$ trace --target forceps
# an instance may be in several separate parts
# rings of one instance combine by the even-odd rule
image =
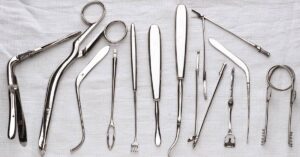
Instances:
[[[38,145],[40,151],[42,155],[44,154],[46,150],[46,146],[47,136],[51,119],[56,92],[59,82],[63,73],[66,69],[73,61],[86,55],[94,46],[99,39],[103,36],[108,41],[112,41],[108,39],[106,31],[107,31],[108,27],[115,23],[116,22],[112,22],[105,26],[107,27],[102,26],[102,28],[100,32],[98,32],[97,36],[92,39],[83,49],[79,49],[82,44],[82,43],[100,23],[104,17],[105,13],[105,8],[102,2],[98,1],[91,1],[84,6],[81,11],[81,17],[84,23],[85,23],[90,26],[73,42],[73,49],[71,53],[59,66],[54,72],[50,78],[46,94],[45,104],[42,121],[39,139]],[[98,20],[94,22],[90,22],[85,16],[85,10],[92,5],[99,5],[103,10],[102,14]]]
[[[234,36],[251,46],[256,49],[257,49],[258,52],[268,57],[270,56],[270,53],[262,48],[262,47],[247,40],[239,36],[232,32],[227,29],[226,29],[222,26],[216,23],[202,14],[201,14],[198,12],[192,9],[192,13],[193,11],[198,17],[202,19],[202,21],[206,20],[210,22],[223,30]]]
[[[234,55],[222,45],[217,41],[214,39],[210,38],[209,41],[212,45],[215,48],[224,55],[241,68],[244,72],[246,76],[247,95],[247,97],[248,112],[247,123],[247,144],[249,140],[250,116],[250,72],[246,64],[240,59]]]
[[[272,93],[272,89],[279,91],[286,91],[290,89],[290,97],[289,112],[288,131],[288,144],[291,148],[293,146],[292,137],[293,137],[293,133],[291,129],[292,117],[292,108],[294,104],[296,97],[295,82],[295,75],[294,70],[290,67],[286,65],[276,65],[272,67],[271,67],[268,72],[266,78],[268,86],[267,87],[266,98],[266,102],[265,121],[265,126],[263,130],[262,131],[262,136],[261,145],[264,145],[266,142],[267,137],[268,119],[268,113],[270,101]],[[279,88],[275,86],[271,83],[271,79],[273,75],[274,72],[279,69],[282,69],[287,71],[289,73],[291,80],[291,84],[287,87],[283,88]]]
[[[9,101],[9,113],[8,134],[8,138],[12,140],[15,136],[16,130],[16,124],[18,127],[18,132],[19,140],[23,146],[24,145],[25,145],[27,141],[27,137],[26,124],[22,107],[21,103],[21,99],[16,75],[15,74],[15,68],[18,64],[27,59],[31,58],[40,53],[61,43],[74,37],[79,35],[82,32],[76,32],[68,35],[62,38],[56,40],[40,47],[27,51],[26,52],[13,57],[10,59],[7,65],[7,79],[8,83]]]
[[[69,151],[72,152],[73,152],[77,150],[81,147],[84,142],[85,138],[85,130],[83,118],[82,111],[80,96],[80,92],[79,90],[81,83],[84,79],[95,66],[108,54],[110,47],[108,46],[106,46],[100,50],[89,63],[78,75],[76,78],[75,85],[76,96],[77,100],[78,108],[80,119],[82,133],[82,137],[80,143]]]

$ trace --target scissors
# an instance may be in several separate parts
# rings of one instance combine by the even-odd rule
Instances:
[[[71,53],[59,66],[54,72],[50,78],[49,81],[46,94],[45,104],[41,126],[39,139],[38,143],[39,149],[42,155],[44,154],[46,150],[47,136],[51,119],[55,97],[58,85],[61,78],[64,72],[68,66],[70,66],[73,61],[86,55],[94,46],[99,39],[103,36],[109,42],[114,42],[108,38],[107,33],[109,28],[114,24],[118,24],[119,23],[114,21],[109,24],[105,26],[102,25],[101,31],[97,33],[97,34],[82,50],[80,47],[85,40],[91,33],[100,23],[104,17],[106,12],[104,4],[97,0],[96,1],[92,1],[88,3],[82,8],[81,13],[81,18],[85,24],[89,26],[73,43],[73,48]],[[100,6],[103,10],[101,15],[97,21],[90,21],[85,17],[85,12],[91,5],[96,5]],[[124,28],[125,36],[120,40],[123,40],[128,31]]]
[[[21,54],[19,54],[15,56],[10,59],[7,65],[7,79],[8,83],[9,103],[9,113],[8,134],[8,138],[10,139],[14,139],[16,132],[18,126],[18,135],[20,143],[25,146],[27,142],[27,135],[25,117],[23,112],[20,94],[19,87],[16,74],[15,73],[15,69],[18,64],[26,60],[35,56],[40,53],[45,51],[74,37],[75,37],[81,33],[82,32],[73,32],[75,33],[68,34],[68,35],[49,43],[37,48],[25,52]]]

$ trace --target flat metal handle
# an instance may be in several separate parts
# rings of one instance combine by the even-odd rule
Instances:
[[[185,6],[186,5],[178,5],[176,12],[175,29],[175,36],[176,44],[175,44],[177,67],[176,65],[177,70],[177,74],[178,78],[184,78],[185,69],[186,53],[187,35],[187,10]]]

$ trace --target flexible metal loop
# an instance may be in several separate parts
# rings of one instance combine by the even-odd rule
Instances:
[[[292,88],[293,91],[295,79],[295,74],[294,72],[289,66],[285,65],[276,65],[272,67],[271,67],[268,72],[266,78],[268,85],[269,86],[274,89],[280,91],[285,91],[291,88]],[[273,73],[277,70],[279,69],[283,69],[286,70],[289,74],[291,78],[291,84],[288,86],[284,88],[279,88],[272,84],[271,79],[273,75]]]
[[[82,8],[81,13],[81,17],[85,24],[90,25],[94,24],[94,23],[102,21],[106,13],[106,11],[105,7],[103,3],[97,0],[93,1],[92,1],[88,3]],[[99,5],[103,10],[103,11],[100,17],[97,21],[93,22],[89,21],[85,16],[85,11],[86,11],[88,7],[92,6],[93,5]]]
[[[117,21],[113,21],[108,24],[104,30],[104,36],[109,43],[114,44],[115,44],[121,41],[126,37],[127,33],[127,27],[126,25],[123,21],[119,20],[115,20]],[[115,40],[113,40],[109,38],[108,33],[109,28],[110,28],[115,24],[121,24],[124,28],[123,36],[120,37],[122,38]]]

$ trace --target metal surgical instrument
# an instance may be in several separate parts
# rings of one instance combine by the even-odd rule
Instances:
[[[195,148],[199,140],[201,132],[205,123],[208,113],[213,101],[215,95],[221,81],[223,77],[223,74],[226,68],[227,64],[223,63],[223,64],[219,73],[219,77],[217,83],[213,92],[213,94],[211,98],[205,113],[204,117],[202,121],[202,123],[200,127],[200,129],[198,133],[196,138],[194,139],[197,139],[193,141],[193,148]]]
[[[235,137],[233,134],[232,127],[232,112],[234,103],[233,96],[234,80],[234,76],[235,70],[236,69],[232,68],[231,75],[231,80],[230,93],[230,97],[227,104],[228,104],[229,112],[229,123],[227,135],[225,137],[224,143],[224,147],[231,148],[235,147],[236,142]]]
[[[131,145],[131,152],[138,152],[138,148],[139,144],[137,140],[137,53],[136,40],[136,36],[135,25],[133,24],[131,24],[130,38],[131,46],[131,59],[132,83],[133,92],[134,100],[134,136],[134,140]]]
[[[174,140],[168,151],[168,156],[170,156],[173,149],[177,143],[179,137],[181,125],[182,115],[183,87],[183,83],[185,71],[186,52],[187,36],[187,10],[185,5],[178,5],[176,10],[175,31],[175,42],[176,62],[177,77],[178,83],[178,101],[176,131],[175,139]]]
[[[161,135],[159,121],[159,105],[161,89],[161,39],[160,30],[158,26],[156,25],[151,25],[151,26],[149,30],[149,39],[148,37],[149,43],[149,55],[150,71],[151,79],[152,91],[153,99],[155,103],[155,145],[160,147],[161,143]]]
[[[115,88],[117,68],[117,54],[116,50],[114,50],[112,60],[112,89],[111,106],[111,111],[109,124],[107,130],[107,146],[109,150],[112,150],[113,147],[115,142],[115,130],[114,115],[114,111],[115,93]],[[112,133],[112,140],[110,143],[110,133]]]
[[[247,40],[235,34],[227,29],[226,29],[222,26],[216,23],[202,14],[192,9],[192,13],[193,11],[198,17],[204,21],[204,19],[210,22],[220,28],[232,35],[236,37],[249,45],[255,48],[255,50],[256,48],[258,52],[268,57],[270,56],[270,53],[262,48],[262,47]]]
[[[295,82],[295,75],[294,70],[290,67],[286,65],[276,65],[272,67],[271,67],[268,72],[266,77],[267,83],[266,102],[265,121],[265,126],[263,130],[262,131],[262,136],[261,145],[264,145],[266,142],[267,137],[268,119],[268,114],[270,101],[272,93],[272,89],[279,91],[286,91],[290,89],[290,98],[289,111],[288,130],[288,144],[291,148],[293,146],[293,142],[292,141],[293,137],[293,133],[291,129],[292,117],[292,110],[296,97]],[[291,84],[287,87],[283,88],[279,88],[275,86],[271,82],[272,77],[274,72],[279,69],[282,69],[287,71],[290,76],[291,80]]]
[[[248,112],[247,125],[247,144],[249,140],[249,136],[250,120],[250,73],[248,68],[246,64],[240,59],[234,55],[222,45],[217,41],[214,39],[210,38],[209,41],[212,45],[214,47],[220,52],[224,55],[241,68],[244,72],[246,76],[247,95],[247,97]]]
[[[196,85],[195,90],[195,119],[194,128],[194,132],[193,136],[188,139],[188,142],[194,142],[196,140],[197,134],[197,122],[198,114],[197,116],[198,112],[198,83],[199,73],[200,55],[200,51],[197,51],[196,61],[195,76],[195,85],[196,83],[195,87]]]
[[[80,119],[82,135],[81,140],[78,145],[77,145],[69,151],[72,152],[73,152],[77,150],[81,147],[84,142],[85,138],[85,130],[83,118],[81,103],[80,96],[80,86],[82,82],[92,69],[108,54],[110,47],[108,46],[106,46],[100,50],[88,64],[78,75],[76,78],[75,85],[76,96],[77,100],[78,108]]]
[[[42,155],[45,153],[46,149],[47,136],[49,129],[53,107],[55,99],[56,91],[60,80],[63,74],[63,73],[70,64],[78,58],[80,58],[86,55],[94,46],[99,39],[103,36],[104,36],[107,41],[111,41],[107,38],[106,32],[108,28],[113,22],[109,23],[106,27],[102,26],[102,28],[100,32],[98,32],[97,36],[90,41],[83,49],[79,49],[85,39],[90,35],[93,30],[97,27],[104,17],[105,13],[105,8],[102,2],[95,0],[97,1],[92,1],[88,3],[82,8],[81,13],[81,17],[84,22],[89,26],[73,43],[73,49],[71,53],[59,66],[54,72],[50,78],[46,94],[45,104],[42,121],[39,139],[38,143],[39,149]],[[98,5],[103,9],[103,13],[102,14],[98,20],[94,22],[90,22],[85,16],[85,12],[87,8],[92,5]]]
[[[26,124],[22,107],[21,102],[21,100],[17,78],[15,74],[15,67],[20,63],[25,60],[33,57],[41,52],[43,52],[61,43],[74,37],[79,35],[82,32],[75,32],[63,37],[59,39],[42,46],[18,55],[11,58],[8,63],[7,66],[7,79],[8,83],[9,103],[9,112],[8,133],[8,138],[10,139],[14,139],[17,128],[16,128],[18,125],[18,133],[19,141],[20,141],[22,145],[26,145],[27,139],[27,137]]]
[[[207,82],[206,67],[206,41],[205,43],[206,39],[205,26],[205,20],[203,15],[202,18],[202,29],[203,37],[202,35],[203,39],[202,38],[203,42],[203,74],[202,78],[203,82],[203,89],[204,99],[207,100]]]

